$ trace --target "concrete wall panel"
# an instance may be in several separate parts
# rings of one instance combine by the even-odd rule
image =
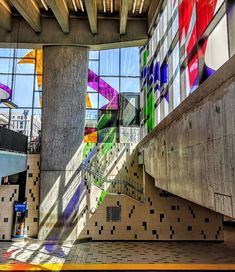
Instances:
[[[148,135],[143,140],[139,146],[144,149],[144,163],[146,172],[155,178],[155,185],[172,193],[206,207],[231,217],[235,217],[235,176],[234,172],[235,166],[235,76],[235,56],[226,63],[212,76],[197,89],[193,94],[188,97]]]

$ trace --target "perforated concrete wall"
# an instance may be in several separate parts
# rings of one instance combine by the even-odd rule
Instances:
[[[14,202],[18,200],[19,186],[17,185],[4,185],[0,186],[0,236],[0,240],[10,240],[12,235],[12,231],[14,212]]]
[[[38,154],[31,154],[33,155],[28,155],[27,166],[27,171],[26,186],[25,195],[27,203],[27,208],[28,210],[27,215],[25,221],[25,225],[26,235],[29,237],[36,237],[38,233],[38,223],[39,201],[39,193],[40,171],[40,155]]]
[[[124,176],[138,183],[143,184],[145,195],[145,200],[143,204],[125,195],[111,195],[107,194],[102,200],[101,204],[96,207],[89,204],[83,212],[83,216],[87,219],[83,221],[83,227],[80,231],[78,237],[81,238],[91,237],[95,240],[194,240],[223,240],[222,220],[222,216],[212,211],[183,199],[160,190],[155,187],[153,179],[148,175],[143,175],[142,166],[138,166],[138,158],[137,150],[134,145],[116,144],[102,157],[101,153],[106,148],[104,143],[93,147],[95,151],[91,148],[89,152],[95,154],[91,157],[87,156],[90,160],[85,161],[89,164],[91,168],[99,173],[107,176],[110,175]],[[107,207],[121,207],[120,221],[107,221]],[[93,199],[92,192],[89,183],[86,189],[87,199]],[[95,210],[95,214],[90,212]]]
[[[114,179],[133,181],[138,184],[143,188],[144,198],[142,202],[135,199],[131,195],[113,194],[109,194],[109,188],[101,189],[95,185],[90,183],[89,176],[85,179],[79,170],[70,177],[71,183],[64,185],[58,180],[53,189],[48,194],[46,199],[48,210],[48,217],[43,217],[40,219],[44,227],[44,236],[50,240],[69,240],[89,238],[96,240],[201,240],[223,240],[222,216],[214,212],[183,199],[170,194],[155,187],[153,179],[149,175],[144,174],[143,167],[138,164],[138,154],[136,145],[132,144],[119,144],[108,143],[92,145],[88,144],[84,147],[83,164],[92,171],[96,177],[93,182],[99,181],[101,177],[105,178],[110,177]],[[110,222],[110,207],[116,207],[120,214],[116,214]],[[64,221],[64,226],[56,221],[58,209],[61,209],[62,217]],[[37,165],[32,181],[39,175]],[[62,231],[59,235],[55,232],[59,227]],[[58,190],[64,194],[58,199]],[[36,208],[34,208],[35,215],[36,217]],[[29,167],[28,173],[31,171]],[[30,203],[28,205],[30,209]]]

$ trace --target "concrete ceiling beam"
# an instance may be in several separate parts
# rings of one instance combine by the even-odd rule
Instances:
[[[121,0],[120,5],[120,9],[119,14],[120,12],[120,34],[124,34],[126,33],[126,29],[128,16],[129,5],[131,2],[131,0]]]
[[[40,11],[34,0],[9,0],[12,4],[18,11],[27,22],[30,26],[35,32],[39,32],[41,31],[40,16]]]
[[[87,46],[92,50],[101,50],[122,47],[141,46],[146,44],[148,40],[147,29],[147,20],[142,18],[137,18],[134,20],[129,20],[127,25],[126,34],[124,35],[120,35],[119,30],[119,20],[107,19],[106,20],[98,19],[99,30],[97,34],[95,35],[91,33],[89,23],[87,19],[75,18],[70,18],[70,29],[69,33],[65,35],[60,28],[57,21],[52,17],[41,17],[41,33],[35,33],[28,23],[19,16],[12,16],[12,32],[7,32],[2,28],[0,28],[0,47],[38,48],[44,45],[64,45]]]
[[[90,26],[90,27],[92,34],[96,34],[98,33],[97,26],[97,5],[96,0],[86,0],[84,1],[86,9],[89,22]]]
[[[49,6],[53,12],[61,28],[64,33],[69,33],[69,13],[68,8],[66,5],[65,1],[63,0],[57,1],[59,0],[49,0],[47,1]]]
[[[152,27],[153,27],[154,24],[158,14],[160,10],[161,5],[163,1],[164,0],[152,0],[152,1],[149,8],[147,17],[148,25],[148,33],[150,32]]]
[[[0,15],[1,13],[0,20],[0,27],[1,27],[7,31],[11,31],[11,15],[10,8],[6,3],[4,0],[0,0]]]

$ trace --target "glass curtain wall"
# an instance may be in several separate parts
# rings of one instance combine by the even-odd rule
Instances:
[[[107,142],[139,142],[139,96],[140,86],[139,48],[123,48],[103,51],[91,51],[89,55],[89,62],[87,92],[86,97],[86,117],[84,137],[84,141],[88,143]],[[37,140],[41,125],[42,91],[42,65],[43,53],[41,49],[36,50],[30,49],[2,49],[0,51],[0,98],[6,99],[11,101],[17,105],[18,109],[10,109],[0,102],[0,124],[27,135],[32,142]]]
[[[85,131],[85,142],[119,142],[123,143],[128,142],[139,142],[139,84],[140,80],[139,63],[139,48],[123,48],[121,49],[116,49],[93,52],[90,53],[90,58],[88,74],[87,105]]]
[[[164,118],[173,110],[204,81],[209,77],[232,56],[229,52],[228,25],[229,12],[226,1],[220,0],[165,0],[151,33],[151,37],[147,45],[141,49],[140,57],[141,75],[140,113],[141,131],[142,138],[147,134]]]
[[[16,109],[10,109],[2,103],[0,103],[0,124],[22,133],[28,136],[32,140],[36,138],[41,128],[42,82],[42,59],[41,52],[37,50],[25,49],[2,49],[0,51],[0,97],[11,101],[19,107]]]

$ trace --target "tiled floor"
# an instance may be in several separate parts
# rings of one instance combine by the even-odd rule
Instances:
[[[55,245],[36,241],[8,242],[0,242],[0,263],[31,263],[35,264],[48,263],[186,263],[235,264],[235,228],[229,227],[225,227],[225,243],[201,242],[90,242],[73,245],[69,242],[62,245]]]

